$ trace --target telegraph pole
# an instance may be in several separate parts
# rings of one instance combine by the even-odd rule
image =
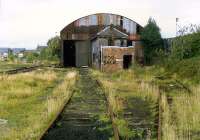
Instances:
[[[176,18],[176,38],[178,35],[178,26],[179,18]]]

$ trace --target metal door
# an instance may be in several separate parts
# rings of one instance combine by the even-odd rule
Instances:
[[[90,56],[90,45],[89,41],[77,41],[76,44],[76,67],[87,66],[89,66]]]

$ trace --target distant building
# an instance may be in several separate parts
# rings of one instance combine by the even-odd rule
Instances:
[[[24,55],[24,53],[26,49],[24,48],[0,48],[0,59],[4,61],[5,60],[7,60],[9,53],[11,53],[16,56],[20,58],[22,58]]]
[[[8,57],[9,48],[0,48],[0,60],[3,61],[7,59]]]
[[[19,53],[18,56],[18,58],[23,58],[24,56],[24,54],[23,53]]]
[[[130,19],[123,16],[113,14],[105,13],[96,14],[87,16],[79,19],[66,26],[60,33],[61,37],[62,46],[61,53],[61,63],[63,66],[74,67],[88,66],[100,69],[103,71],[113,71],[121,69],[130,67],[131,64],[134,63],[134,60],[141,62],[143,61],[143,49],[142,44],[140,38],[140,33],[143,27],[134,21]]]
[[[17,54],[22,53],[27,49],[23,48],[13,48],[11,49],[13,54],[15,55],[19,55]]]

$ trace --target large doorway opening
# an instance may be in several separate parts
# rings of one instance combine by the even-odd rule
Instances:
[[[76,51],[75,46],[75,42],[73,41],[65,40],[63,46],[63,63],[65,67],[75,67],[76,57],[75,53]]]
[[[130,40],[127,41],[127,46],[133,46],[132,41]]]
[[[124,55],[123,58],[123,68],[126,69],[127,69],[131,66],[132,62],[132,55]]]

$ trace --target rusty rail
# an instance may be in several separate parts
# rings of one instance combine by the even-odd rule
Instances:
[[[60,66],[58,65],[53,65],[55,64],[51,65],[46,65],[48,66],[43,65],[39,65],[27,67],[22,67],[10,70],[6,71],[0,72],[0,74],[6,74],[11,75],[21,73],[30,72],[39,68],[43,67],[47,67],[60,68]]]
[[[64,104],[63,103],[60,109],[56,114],[54,118],[53,116],[53,118],[50,122],[49,124],[45,129],[43,133],[42,132],[38,139],[41,140],[42,140],[44,136],[48,131],[54,124],[55,123],[56,123],[59,118],[59,117],[62,113],[63,112],[65,107],[70,101],[75,91],[75,89],[73,89],[68,100],[66,100]],[[76,83],[77,81],[77,75],[76,77]]]
[[[120,140],[119,133],[117,126],[114,121],[115,117],[114,113],[111,106],[109,102],[108,96],[105,94],[107,93],[103,94],[105,95],[107,101],[109,116],[110,114],[110,118],[112,122],[113,131],[114,135],[114,139],[116,140]],[[105,89],[102,83],[98,80],[96,80],[97,83],[103,90],[105,92]]]
[[[44,132],[45,133],[42,133],[39,137],[40,140],[42,140],[44,137],[47,132],[48,134],[48,130],[52,127],[53,127],[54,123],[56,123],[59,118],[59,117],[62,113],[65,108],[73,96],[73,93],[72,93],[69,100],[64,104],[54,118],[46,128]],[[112,124],[114,135],[114,140],[120,140],[119,137],[119,135],[117,127],[115,123],[114,122],[114,114],[110,105],[109,104],[107,96],[104,94],[106,101],[108,107],[107,107],[110,118],[111,118]],[[105,91],[103,87],[98,80],[94,79],[97,83],[99,87],[103,89],[103,91]],[[88,75],[91,79],[92,77]],[[77,79],[76,80],[77,82]]]
[[[20,73],[29,72],[35,70],[40,67],[42,66],[32,66],[30,67],[23,67],[11,70],[6,71],[4,72],[0,72],[4,74],[9,74],[10,75]]]

